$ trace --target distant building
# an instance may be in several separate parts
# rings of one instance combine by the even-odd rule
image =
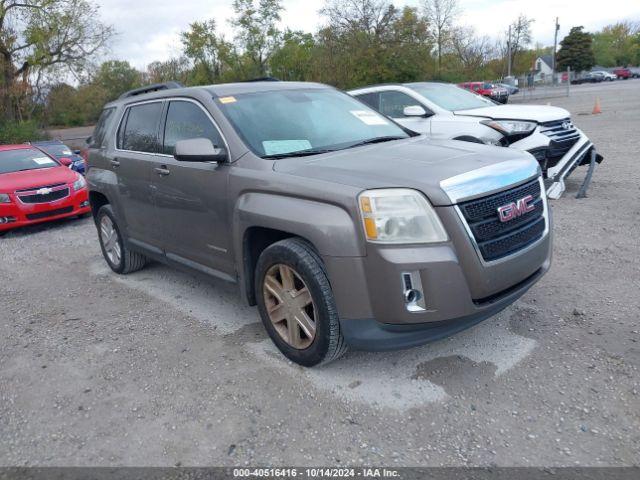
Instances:
[[[553,60],[552,55],[542,55],[535,60],[533,72],[533,79],[535,83],[550,83],[552,80],[553,69],[552,68]]]

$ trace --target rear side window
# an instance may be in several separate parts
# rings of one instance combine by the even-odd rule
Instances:
[[[214,146],[221,147],[225,146],[217,129],[204,111],[197,105],[193,103],[184,101],[171,101],[168,110],[164,130],[162,153],[169,155],[174,155],[176,142],[183,140],[198,138],[205,138],[211,140]]]
[[[162,102],[154,102],[130,107],[127,111],[120,127],[118,138],[118,149],[140,152],[157,153],[158,149],[157,129],[162,110]]]
[[[97,124],[91,137],[90,148],[99,148],[103,147],[105,138],[115,111],[115,107],[111,107],[103,110],[98,120]]]

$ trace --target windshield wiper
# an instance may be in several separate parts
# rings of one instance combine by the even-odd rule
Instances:
[[[299,157],[315,155],[325,153],[333,152],[336,150],[330,149],[311,149],[307,150],[303,150],[291,152],[277,154],[265,155],[260,158],[267,159],[279,159],[295,157]]]
[[[396,136],[380,136],[382,137],[377,137],[365,140],[352,144],[344,148],[352,148],[361,146],[390,141],[404,139],[410,137]]]

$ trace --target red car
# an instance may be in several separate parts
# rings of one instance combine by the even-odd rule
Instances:
[[[633,74],[628,68],[615,68],[612,73],[616,75],[619,79],[625,79],[625,80],[630,78],[634,75]]]
[[[62,165],[56,160],[30,145],[0,145],[0,235],[8,230],[27,225],[55,220],[67,217],[83,215],[90,212],[86,182],[83,176]]]
[[[509,93],[506,88],[499,87],[491,83],[485,82],[464,82],[457,85],[460,87],[489,98],[497,102],[505,104],[507,103],[509,97]]]

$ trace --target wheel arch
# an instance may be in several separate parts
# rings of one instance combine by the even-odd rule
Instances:
[[[243,296],[250,305],[255,305],[254,277],[256,264],[261,253],[270,245],[285,238],[298,237],[308,242],[320,256],[364,256],[364,245],[356,226],[347,211],[338,206],[320,202],[281,195],[260,193],[249,193],[241,196],[237,201],[234,213],[234,243],[239,274],[239,283]]]

